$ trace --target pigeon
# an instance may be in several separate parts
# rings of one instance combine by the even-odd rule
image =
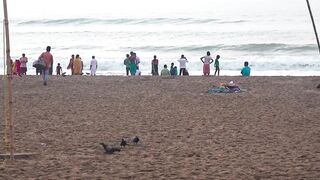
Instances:
[[[120,145],[121,147],[125,147],[127,144],[128,143],[124,140],[126,139],[122,139]]]
[[[63,72],[62,75],[62,77],[65,77],[66,76],[66,72]]]
[[[132,142],[136,144],[138,143],[140,139],[138,138],[140,137],[137,136],[133,137]]]
[[[103,147],[105,151],[106,154],[113,154],[113,153],[118,151],[118,152],[122,151],[118,148],[115,148],[109,145],[103,144],[105,143],[100,143]]]

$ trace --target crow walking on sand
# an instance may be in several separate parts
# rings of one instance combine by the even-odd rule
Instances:
[[[136,144],[140,141],[139,137],[138,136],[134,136],[136,137],[133,137],[132,142]]]
[[[106,154],[113,154],[113,153],[118,151],[118,152],[122,151],[118,148],[115,148],[109,145],[103,144],[105,143],[100,143],[103,147],[105,151]]]
[[[124,139],[122,139],[120,145],[122,147],[126,147],[124,146],[128,145],[126,140]]]

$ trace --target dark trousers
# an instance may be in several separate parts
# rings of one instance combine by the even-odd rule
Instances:
[[[130,67],[126,67],[126,75],[129,76],[130,71]]]
[[[186,68],[180,68],[179,76],[184,75],[184,70],[185,72]]]

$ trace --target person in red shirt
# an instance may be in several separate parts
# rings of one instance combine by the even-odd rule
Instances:
[[[43,60],[45,64],[45,68],[43,70],[43,77],[44,83],[43,83],[46,87],[47,83],[47,82],[49,78],[49,70],[51,67],[53,63],[53,57],[51,53],[50,54],[51,48],[52,47],[48,46],[47,45],[46,52],[44,52],[40,55],[39,59],[42,59]]]

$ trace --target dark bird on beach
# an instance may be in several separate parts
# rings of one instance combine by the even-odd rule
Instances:
[[[125,147],[127,145],[127,141],[124,140],[126,139],[122,139],[120,145],[121,147]]]
[[[66,76],[66,72],[63,72],[62,75],[62,77],[65,77]]]
[[[316,87],[319,88],[320,88],[320,84]]]
[[[113,154],[113,153],[118,151],[118,152],[122,151],[118,148],[115,148],[109,145],[103,144],[105,143],[100,143],[103,147],[105,151],[106,154]]]
[[[138,136],[134,136],[136,137],[133,137],[132,142],[136,144],[140,141],[139,137]]]

